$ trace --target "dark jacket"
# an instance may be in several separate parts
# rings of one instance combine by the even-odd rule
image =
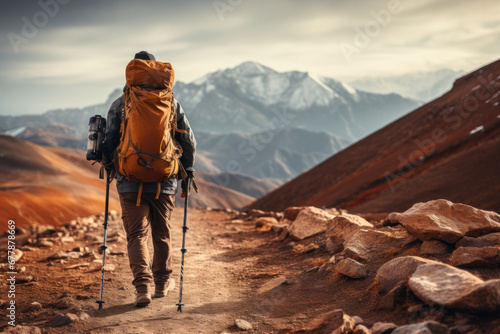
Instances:
[[[103,144],[103,162],[112,160],[113,151],[118,147],[121,135],[120,130],[122,118],[122,111],[124,100],[123,95],[113,102],[108,113],[107,118],[105,140]],[[193,170],[196,148],[196,141],[188,120],[179,102],[174,99],[177,116],[177,128],[181,130],[185,130],[186,134],[176,132],[175,138],[184,151],[180,160],[186,170]],[[117,187],[118,193],[135,192],[139,192],[139,183],[127,180],[125,176],[117,174]],[[161,185],[161,192],[167,194],[175,194],[177,190],[177,177],[173,176],[166,182]],[[157,193],[157,183],[143,183],[143,193]]]

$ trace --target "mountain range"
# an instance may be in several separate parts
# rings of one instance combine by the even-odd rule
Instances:
[[[500,172],[500,91],[500,60],[457,79],[450,91],[335,155],[321,164],[254,202],[249,208],[278,211],[291,206],[312,206],[345,208],[352,212],[380,212],[405,211],[415,203],[444,198],[453,202],[468,204],[482,209],[500,212]]]
[[[177,82],[174,87],[175,96],[190,113],[190,120],[194,128],[207,132],[224,133],[233,132],[256,133],[264,130],[288,127],[301,128],[317,132],[328,132],[340,138],[352,142],[361,138],[419,106],[419,102],[393,94],[375,94],[357,90],[345,83],[311,73],[295,71],[281,73],[263,65],[253,62],[245,62],[233,68],[214,72],[190,83]]]
[[[421,72],[396,76],[382,77],[367,77],[355,80],[349,83],[355,88],[369,92],[381,94],[396,93],[402,96],[425,102],[428,102],[440,96],[451,88],[454,81],[465,73],[464,71],[455,71],[447,69],[428,72]]]

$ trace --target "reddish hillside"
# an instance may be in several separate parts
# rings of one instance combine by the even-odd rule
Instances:
[[[500,134],[500,61],[496,61],[457,80],[449,92],[360,141],[307,172],[251,204],[250,208],[279,211],[294,205],[308,205],[346,208],[353,212],[381,212],[404,211],[414,203],[440,198],[468,204],[483,209],[500,212]]]
[[[92,166],[90,162],[86,161],[84,152],[76,150],[44,147],[10,136],[0,135],[0,232],[7,230],[7,220],[14,220],[17,227],[39,224],[59,225],[68,223],[72,219],[98,214],[104,212],[105,188],[105,181],[98,178],[99,164]],[[238,208],[249,204],[254,198],[203,180],[202,174],[198,181],[201,193],[192,195],[190,202],[191,206],[198,207],[209,207]],[[115,181],[111,186],[110,209],[121,211]]]
[[[99,166],[93,166],[86,160],[83,152],[69,149],[59,149],[42,147],[13,137],[0,135],[0,186],[0,231],[6,230],[8,220],[14,220],[18,227],[36,224],[60,225],[76,218],[104,212],[105,186],[105,181],[98,178]],[[111,197],[111,209],[119,209],[116,190],[112,186]]]

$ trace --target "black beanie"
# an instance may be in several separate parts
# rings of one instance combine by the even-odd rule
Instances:
[[[146,51],[142,51],[137,53],[136,52],[134,59],[151,60],[156,60],[154,56]]]

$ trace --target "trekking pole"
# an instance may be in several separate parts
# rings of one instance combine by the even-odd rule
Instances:
[[[109,194],[109,187],[112,179],[109,171],[106,170],[106,188],[105,209],[105,213],[103,227],[104,225],[104,231],[103,244],[101,247],[103,254],[102,263],[101,276],[100,295],[100,299],[95,302],[99,304],[98,311],[102,310],[102,307],[105,302],[103,300],[103,288],[104,282],[105,260],[106,252],[107,248],[106,243],[107,239],[108,217]]]
[[[184,257],[187,250],[185,247],[185,242],[186,232],[188,231],[187,222],[188,199],[188,197],[190,190],[191,182],[191,178],[187,176],[186,181],[186,191],[184,211],[183,235],[182,247],[181,250],[182,254],[181,263],[180,286],[179,299],[179,303],[175,305],[179,306],[178,307],[177,311],[182,313],[182,306],[185,304],[182,304],[182,289],[183,283],[184,261]]]

